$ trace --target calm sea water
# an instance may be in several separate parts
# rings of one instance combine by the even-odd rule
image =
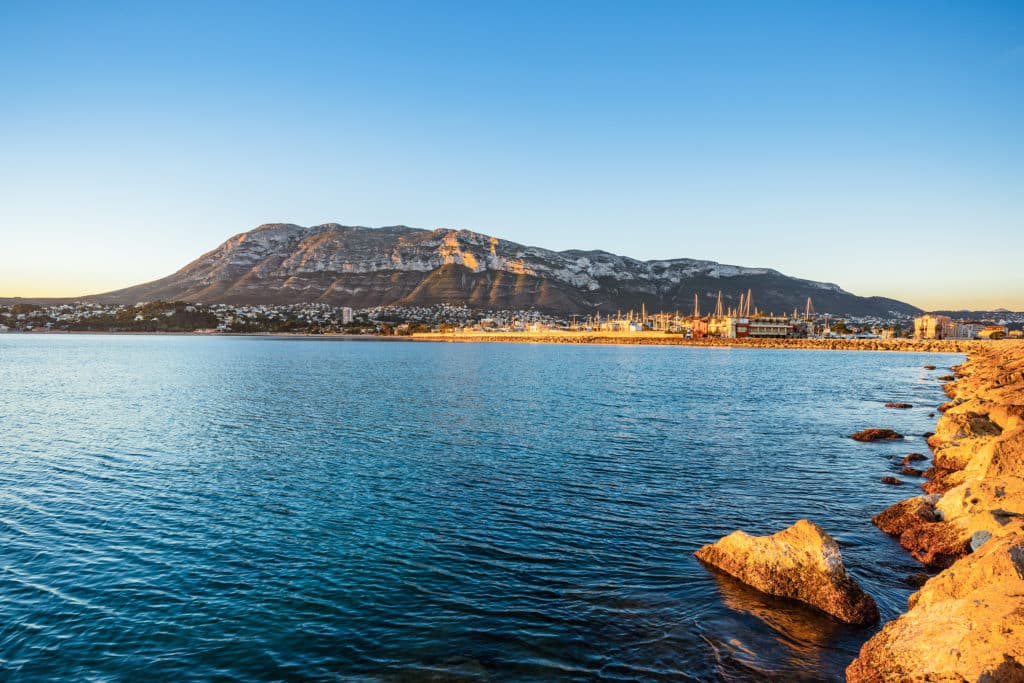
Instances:
[[[936,377],[962,358],[950,355],[684,348],[355,342],[242,338],[0,335],[0,677],[6,680],[435,680],[836,679],[873,631],[846,627],[798,606],[759,594],[707,570],[692,557],[693,550],[737,528],[767,534],[808,516],[839,539],[849,569],[878,602],[885,620],[898,614],[911,590],[902,581],[920,567],[870,524],[870,516],[915,490],[878,483],[894,470],[889,456],[926,448],[920,436],[898,444],[858,444],[844,435],[875,425],[919,436],[935,424],[928,414],[943,398]],[[912,411],[886,410],[883,401],[914,402]]]

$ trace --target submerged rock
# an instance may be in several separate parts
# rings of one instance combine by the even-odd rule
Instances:
[[[908,409],[913,407],[913,405],[908,403],[888,402],[890,403],[885,403],[884,407],[888,408],[899,409]]]
[[[849,438],[859,441],[866,442],[881,440],[893,440],[904,439],[903,435],[893,430],[889,429],[869,428],[850,435]]]
[[[884,476],[880,479],[881,483],[891,485],[898,486],[903,484],[903,481],[897,478],[892,476]]]
[[[919,469],[908,466],[904,466],[900,469],[900,473],[904,475],[917,477],[921,477],[924,475],[924,471]]]
[[[697,558],[768,594],[797,600],[815,607],[847,623],[861,625],[874,624],[880,617],[874,599],[867,595],[845,569],[840,550],[835,540],[815,524],[807,520],[800,520],[793,525],[773,535],[755,537],[738,530],[712,544],[703,547],[695,553]]]
[[[909,464],[913,462],[923,461],[927,459],[925,455],[920,453],[915,452],[907,455],[903,458],[901,462],[905,465]]]

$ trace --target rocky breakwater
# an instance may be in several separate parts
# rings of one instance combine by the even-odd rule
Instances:
[[[738,348],[881,351],[931,353],[965,353],[985,342],[965,340],[866,339],[826,338],[687,338],[681,335],[658,332],[629,333],[583,332],[551,330],[539,332],[489,332],[469,331],[416,333],[411,338],[420,341],[459,342],[536,343],[684,346],[723,348]]]
[[[846,571],[837,543],[817,525],[807,520],[800,520],[790,527],[770,536],[756,537],[737,531],[696,551],[697,558],[770,595],[797,600],[817,608],[846,623],[868,626],[878,621],[879,613],[875,603]]]
[[[930,570],[942,569],[909,598],[909,611],[889,624],[863,646],[858,658],[847,669],[847,681],[1024,681],[1024,343],[1000,342],[976,347],[965,364],[955,368],[956,379],[943,386],[950,399],[928,444],[933,450],[933,466],[926,474],[930,480],[922,486],[927,494],[898,503],[874,518],[876,526],[893,536]]]

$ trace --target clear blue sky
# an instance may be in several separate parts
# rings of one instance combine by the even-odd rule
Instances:
[[[0,295],[71,295],[117,288],[166,275],[231,235],[268,221],[465,228],[547,248],[600,248],[640,258],[694,257],[781,270],[802,277],[833,281],[858,294],[891,295],[925,307],[1024,307],[1024,2],[938,2],[392,3],[57,3],[0,1]]]

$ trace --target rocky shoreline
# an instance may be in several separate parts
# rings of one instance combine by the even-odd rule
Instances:
[[[893,537],[934,575],[922,573],[911,578],[919,590],[908,598],[908,611],[888,624],[862,646],[858,657],[845,669],[849,683],[877,683],[893,681],[933,681],[1024,682],[1024,342],[1003,342],[971,346],[968,358],[942,388],[951,400],[942,406],[935,433],[928,437],[933,463],[926,472],[908,466],[928,457],[912,452],[900,461],[907,473],[925,477],[924,494],[907,499],[877,514],[871,522]],[[769,537],[752,537],[738,531],[697,551],[697,558],[767,593],[799,600],[850,624],[868,624],[879,615],[872,601],[846,572],[836,542],[809,520],[803,520]],[[902,435],[887,429],[868,429],[849,436],[860,441],[903,439]]]
[[[993,342],[969,340],[860,339],[830,338],[784,338],[780,339],[764,338],[714,338],[692,339],[676,335],[649,332],[643,333],[568,332],[552,331],[551,332],[521,333],[456,332],[448,333],[418,333],[409,338],[418,341],[473,343],[482,342],[515,343],[578,344],[680,346],[723,348],[759,348],[915,352],[942,353],[967,353],[983,348]]]
[[[890,622],[863,646],[857,659],[846,669],[847,680],[853,683],[920,680],[947,681],[1024,681],[1024,344],[1015,341],[973,347],[966,362],[955,368],[955,378],[943,386],[949,400],[928,443],[933,452],[933,466],[926,472],[925,495],[905,500],[878,514],[872,521],[932,571],[940,570],[908,599],[908,612]]]

